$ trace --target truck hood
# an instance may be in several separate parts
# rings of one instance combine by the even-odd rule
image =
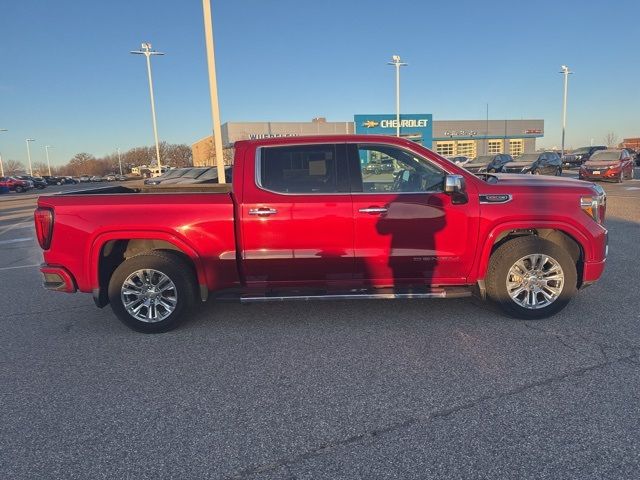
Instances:
[[[514,174],[495,174],[494,176],[498,179],[496,183],[490,184],[494,186],[499,186],[507,188],[528,187],[538,187],[554,189],[573,189],[580,190],[591,189],[592,183],[580,180],[565,177],[549,176],[544,175],[538,176]],[[505,193],[509,193],[507,190]]]

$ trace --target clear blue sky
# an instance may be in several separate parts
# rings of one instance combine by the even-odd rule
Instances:
[[[222,117],[223,121],[307,120],[320,115],[332,120],[351,121],[354,113],[385,113],[394,111],[394,74],[386,62],[396,52],[411,65],[402,70],[402,104],[404,113],[433,113],[435,119],[484,119],[486,102],[490,104],[491,119],[544,118],[547,133],[538,145],[558,145],[560,136],[562,80],[558,67],[565,62],[576,72],[570,79],[567,145],[578,147],[593,139],[599,144],[609,130],[620,136],[640,136],[640,1],[483,1],[428,2],[397,0],[213,0],[217,63]],[[146,40],[167,55],[153,59],[159,132],[161,139],[173,143],[190,143],[211,131],[201,2],[197,0],[78,1],[3,0],[0,18],[0,127],[10,130],[0,134],[0,151],[5,159],[26,160],[25,138],[34,137],[32,160],[44,160],[44,144],[53,145],[52,161],[63,164],[76,152],[86,151],[98,155],[153,142],[144,58],[127,53]]]

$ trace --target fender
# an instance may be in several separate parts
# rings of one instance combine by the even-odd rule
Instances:
[[[172,233],[161,230],[145,230],[141,231],[133,230],[117,230],[99,233],[90,243],[88,255],[84,257],[90,259],[86,268],[85,274],[90,279],[92,290],[99,289],[99,276],[98,269],[100,252],[107,242],[113,240],[145,239],[160,240],[170,243],[175,246],[190,258],[193,262],[196,268],[197,278],[201,292],[204,286],[208,290],[208,284],[206,272],[201,258],[194,248],[188,244],[185,240],[176,236]]]
[[[585,259],[592,258],[591,246],[587,236],[581,231],[573,225],[565,222],[553,221],[517,221],[501,223],[493,226],[486,238],[484,245],[479,245],[482,249],[481,253],[474,264],[471,274],[467,280],[472,283],[480,279],[484,279],[489,263],[492,249],[498,236],[506,231],[521,229],[538,229],[540,228],[558,230],[563,232],[577,242],[581,247],[585,255]]]

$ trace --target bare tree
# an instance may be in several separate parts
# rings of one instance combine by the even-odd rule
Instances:
[[[48,167],[46,163],[42,162],[35,162],[32,164],[32,168],[34,175],[48,175]]]
[[[9,160],[3,161],[3,166],[6,174],[12,174],[25,171],[25,167],[23,163],[15,160]]]
[[[604,142],[609,148],[613,148],[617,146],[618,142],[618,138],[616,134],[613,132],[608,132],[604,138]]]

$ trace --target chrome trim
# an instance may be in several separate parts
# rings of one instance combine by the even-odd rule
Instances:
[[[513,200],[513,196],[510,194],[503,194],[497,193],[499,194],[483,194],[479,195],[480,200],[479,204],[503,204],[508,203]],[[482,200],[482,197],[491,196],[493,195],[500,196],[506,196],[507,198],[506,200],[502,201],[492,201]]]
[[[374,207],[370,207],[372,208],[365,208],[359,209],[360,214],[361,213],[386,213],[388,210],[388,208]]]
[[[278,212],[277,209],[272,208],[258,207],[260,208],[255,208],[249,209],[248,214],[250,215],[267,216],[276,214]]]
[[[337,145],[342,144],[349,145],[353,144],[372,145],[390,145],[418,156],[433,165],[444,173],[445,177],[453,174],[448,170],[426,158],[408,149],[392,144],[369,143],[358,141],[350,141],[340,142],[330,141],[318,142],[310,141],[308,142],[293,143],[284,145],[269,145],[256,147],[255,164],[255,176],[254,180],[255,184],[259,189],[273,194],[287,196],[309,196],[332,195],[404,195],[427,194],[444,193],[445,190],[408,192],[339,192],[317,193],[291,193],[274,191],[264,187],[261,183],[261,164],[260,160],[261,156],[261,150],[265,148],[278,148],[294,146],[325,145]]]
[[[445,298],[448,296],[446,290],[424,293],[378,293],[350,294],[303,295],[279,296],[248,296],[239,298],[241,303],[276,302],[280,301],[299,300],[307,301],[318,300],[358,300],[387,299],[422,299]],[[453,297],[468,297],[472,296],[472,291],[456,292]]]

